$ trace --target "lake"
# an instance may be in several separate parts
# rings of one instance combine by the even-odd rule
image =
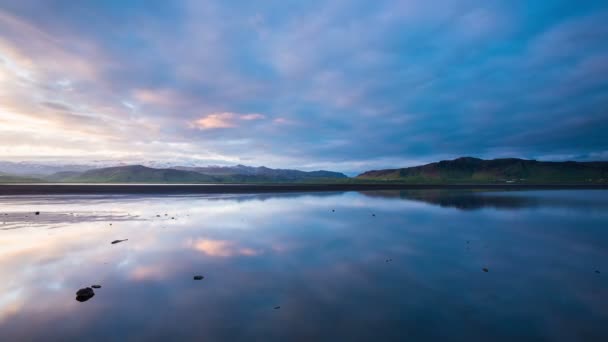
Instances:
[[[53,340],[141,340],[272,341],[276,340],[389,341],[407,340],[496,341],[608,341],[608,190],[494,191],[454,190],[406,190],[400,191],[158,196],[128,195],[0,196],[0,341]],[[92,297],[76,301],[77,290],[99,284]]]

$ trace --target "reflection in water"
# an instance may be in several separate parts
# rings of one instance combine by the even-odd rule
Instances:
[[[431,190],[370,191],[360,192],[370,197],[392,198],[419,201],[448,208],[455,208],[463,210],[475,210],[485,208],[504,209],[508,210],[519,209],[528,209],[534,207],[559,207],[568,209],[577,208],[604,210],[608,208],[608,201],[603,190],[573,191],[531,191],[461,190],[452,190],[430,189]]]
[[[362,192],[365,195],[373,197],[396,198],[426,202],[426,203],[438,205],[442,207],[451,207],[463,210],[473,210],[488,207],[503,209],[515,209],[536,206],[537,203],[533,197],[516,196],[494,195],[471,190],[457,190],[453,191],[447,190],[429,190],[425,191],[413,190],[406,190],[402,191],[384,191]]]
[[[355,193],[155,197],[135,196],[0,197],[0,216],[11,217],[7,224],[18,229],[0,230],[0,340],[143,340],[147,339],[264,340],[429,340],[604,340],[608,335],[608,307],[608,231],[608,191],[475,192],[449,191],[397,191],[391,192]],[[74,300],[77,290],[101,284],[85,303]],[[452,208],[480,210],[446,210]]]

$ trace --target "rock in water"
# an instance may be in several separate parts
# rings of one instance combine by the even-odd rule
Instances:
[[[79,289],[76,294],[76,300],[80,302],[84,302],[90,299],[95,295],[93,289],[89,287],[84,288],[80,289]]]
[[[486,272],[490,271],[486,268],[481,269],[484,271],[482,272]]]
[[[125,241],[129,240],[128,239],[125,239],[121,240],[115,240],[111,242],[111,244],[115,244]]]
[[[195,280],[200,280],[204,279],[204,276],[200,275],[197,275],[192,278]]]
[[[279,306],[277,306],[273,308],[276,310],[282,308]]]
[[[101,288],[101,285],[92,285],[91,287],[95,289],[97,289]]]

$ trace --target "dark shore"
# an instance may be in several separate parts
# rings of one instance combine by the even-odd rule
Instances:
[[[88,184],[0,184],[0,195],[44,195],[67,194],[186,194],[233,193],[266,193],[289,192],[356,191],[397,190],[436,189],[470,189],[525,190],[560,189],[608,189],[608,185],[570,184],[217,184]]]

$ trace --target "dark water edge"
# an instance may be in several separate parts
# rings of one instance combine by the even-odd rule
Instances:
[[[0,184],[0,195],[42,195],[65,194],[216,194],[220,193],[231,194],[254,193],[297,192],[320,192],[398,190],[416,190],[439,189],[451,190],[468,189],[493,190],[537,190],[568,189],[575,190],[608,189],[608,185],[588,184],[48,184]]]

